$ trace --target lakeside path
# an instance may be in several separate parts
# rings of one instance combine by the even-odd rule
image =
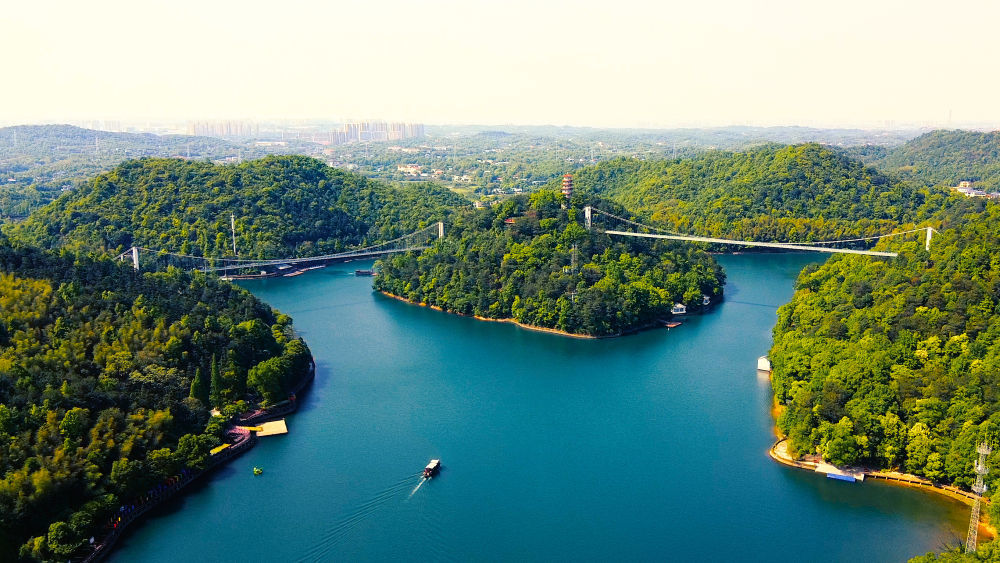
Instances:
[[[869,468],[857,467],[845,467],[840,469],[846,473],[862,473],[865,479],[874,479],[901,486],[918,488],[928,492],[947,496],[970,506],[974,503],[975,495],[971,493],[950,485],[941,485],[924,478],[915,475],[891,471],[873,470]],[[815,472],[822,462],[810,458],[814,456],[794,458],[787,452],[787,439],[781,438],[773,444],[768,453],[772,459],[784,465]],[[981,537],[992,539],[997,537],[997,529],[987,521],[981,520],[979,531]],[[983,504],[989,504],[989,499],[983,498]],[[986,519],[986,512],[982,511],[982,518]]]
[[[301,394],[315,378],[315,360],[311,359],[308,372],[289,393],[293,399],[268,409],[260,409],[242,415],[226,429],[224,434],[230,442],[230,447],[210,456],[206,461],[205,468],[199,471],[193,471],[186,469],[178,476],[168,479],[168,483],[155,488],[145,495],[148,500],[138,504],[128,503],[122,506],[119,512],[120,516],[113,516],[105,534],[88,546],[90,552],[70,560],[85,563],[101,561],[111,553],[115,544],[129,526],[146,514],[159,506],[196,480],[253,448],[258,441],[253,432],[241,427],[251,425],[291,414],[298,409]]]

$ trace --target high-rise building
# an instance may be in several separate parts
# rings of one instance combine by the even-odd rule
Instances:
[[[365,122],[350,122],[343,125],[341,131],[334,131],[330,136],[330,144],[344,144],[354,142],[377,141],[394,141],[424,136],[424,124],[405,123],[388,123],[381,121],[367,121]]]

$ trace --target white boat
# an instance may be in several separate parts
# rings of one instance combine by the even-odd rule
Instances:
[[[771,362],[767,356],[760,356],[757,361],[757,370],[765,372],[771,372],[772,368]]]

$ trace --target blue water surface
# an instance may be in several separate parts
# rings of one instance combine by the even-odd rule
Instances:
[[[728,273],[725,302],[671,330],[659,329],[617,339],[580,340],[449,315],[386,298],[371,291],[371,279],[351,275],[359,263],[335,266],[296,277],[244,283],[249,290],[292,317],[318,360],[318,375],[299,412],[288,419],[289,435],[264,439],[252,450],[149,518],[118,545],[113,561],[597,561],[620,560],[724,561],[899,561],[961,540],[968,508],[948,499],[878,483],[848,484],[773,463],[765,454],[773,441],[769,383],[755,374],[756,358],[768,350],[777,308],[791,297],[795,275],[814,255],[778,254],[718,257]],[[421,469],[431,457],[443,459],[443,472],[411,495]],[[254,465],[265,469],[261,477],[251,475]]]

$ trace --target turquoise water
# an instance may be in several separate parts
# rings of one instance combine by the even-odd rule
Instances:
[[[968,510],[956,502],[912,490],[875,483],[849,484],[775,464],[765,455],[773,440],[768,382],[755,376],[755,359],[768,349],[776,308],[789,299],[795,274],[813,255],[741,255],[720,258],[728,273],[727,300],[708,315],[689,318],[682,327],[608,340],[578,340],[448,315],[385,298],[370,291],[371,278],[353,278],[356,262],[292,278],[246,283],[245,287],[292,317],[318,360],[317,378],[300,411],[288,420],[289,435],[263,439],[255,449],[219,471],[192,493],[164,508],[121,542],[113,561],[263,561],[510,560],[897,561],[960,541]],[[443,459],[442,473],[409,496],[419,481],[417,474],[431,457]],[[254,465],[265,469],[261,477],[251,475]]]

